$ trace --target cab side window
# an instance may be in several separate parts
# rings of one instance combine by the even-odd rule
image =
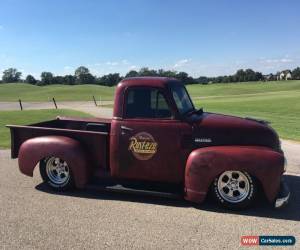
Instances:
[[[132,88],[127,91],[125,106],[125,118],[154,118],[169,119],[173,116],[170,109],[163,94],[159,90],[155,89],[147,88]]]

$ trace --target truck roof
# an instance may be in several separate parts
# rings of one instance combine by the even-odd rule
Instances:
[[[123,84],[127,86],[142,86],[159,87],[163,87],[167,84],[177,82],[175,83],[179,83],[181,82],[174,78],[164,77],[129,77],[131,78],[126,78],[122,80],[119,84],[120,87],[120,85],[122,86]]]

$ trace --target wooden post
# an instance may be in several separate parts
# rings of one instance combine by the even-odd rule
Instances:
[[[93,95],[93,98],[95,106],[97,106],[97,103],[95,97]]]
[[[54,97],[52,99],[56,109],[57,109],[57,105]]]
[[[21,111],[23,110],[22,102],[20,98],[19,100],[19,103]]]

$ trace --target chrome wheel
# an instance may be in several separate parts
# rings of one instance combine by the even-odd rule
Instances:
[[[217,185],[218,191],[221,197],[226,201],[232,203],[238,203],[242,201],[249,195],[250,189],[250,185],[249,180],[246,175],[246,174],[240,171],[227,171],[223,173],[222,173],[218,179]]]
[[[67,184],[70,178],[70,172],[67,162],[57,157],[51,157],[47,159],[46,164],[46,173],[49,179],[54,185],[61,186]]]

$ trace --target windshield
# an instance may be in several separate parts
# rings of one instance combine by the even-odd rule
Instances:
[[[191,111],[195,110],[194,106],[190,98],[186,89],[183,85],[178,85],[180,84],[171,86],[171,89],[173,97],[180,114],[183,115]]]

